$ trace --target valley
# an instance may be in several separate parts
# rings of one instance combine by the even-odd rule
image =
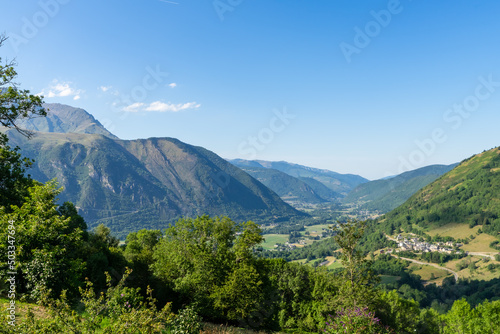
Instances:
[[[0,304],[0,334],[63,333],[96,334],[465,334],[500,333],[500,90],[498,37],[500,1],[427,2],[423,1],[239,1],[79,1],[43,0],[30,2],[10,2],[0,10]]]

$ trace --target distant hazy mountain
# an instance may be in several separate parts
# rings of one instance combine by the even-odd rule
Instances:
[[[402,205],[385,215],[385,221],[395,226],[403,226],[406,230],[413,224],[428,229],[452,223],[462,223],[471,225],[482,225],[482,231],[498,237],[500,230],[500,147],[476,155],[463,161],[455,168],[417,192]]]
[[[316,204],[326,202],[331,198],[323,198],[308,184],[302,180],[291,176],[283,172],[273,169],[258,167],[239,167],[243,170],[275,192],[285,201],[292,204],[297,203]],[[340,196],[317,181],[316,181],[328,191],[335,196]]]
[[[282,161],[276,162],[257,160],[252,161],[240,159],[229,160],[231,163],[239,167],[255,167],[276,169],[294,177],[301,178],[311,178],[320,182],[333,191],[340,194],[345,195],[351,190],[360,184],[368,182],[368,180],[358,175],[348,174],[342,174],[327,170],[314,168],[286,162]]]
[[[323,199],[327,201],[333,201],[343,197],[342,196],[342,195],[334,191],[315,179],[308,177],[299,177],[298,179],[310,186],[317,195]]]
[[[382,213],[386,213],[402,204],[416,192],[436,179],[451,170],[459,164],[453,164],[451,165],[433,165],[421,168],[388,178],[377,180],[362,184],[357,187],[348,194],[342,201],[344,204],[360,204],[361,208],[372,211],[378,211]]]
[[[47,110],[47,117],[39,117],[22,122],[20,125],[29,130],[42,132],[59,133],[71,133],[94,134],[100,134],[112,138],[118,138],[103,127],[104,126],[90,114],[83,109],[73,107],[66,105],[54,103],[50,104],[47,103],[42,106]]]

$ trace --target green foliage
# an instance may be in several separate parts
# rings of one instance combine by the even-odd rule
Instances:
[[[335,317],[331,316],[324,331],[326,333],[333,333],[331,334],[344,333],[372,334],[393,333],[390,329],[385,327],[380,324],[380,320],[376,318],[373,312],[369,312],[367,308],[361,309],[357,307],[350,309],[343,309],[337,312]]]
[[[0,57],[0,125],[9,128],[13,128],[25,136],[30,137],[31,133],[19,127],[19,121],[38,116],[45,116],[46,112],[41,106],[43,97],[39,96],[31,95],[28,90],[20,90],[15,82],[17,75],[15,68],[16,62],[8,62],[3,65]],[[27,196],[27,188],[33,185],[30,177],[25,175],[25,169],[30,167],[33,161],[29,159],[21,157],[18,147],[12,148],[8,145],[8,140],[6,134],[0,133],[0,207],[4,207],[7,212],[10,210],[10,205],[15,205],[20,206],[24,197]],[[0,35],[0,48],[7,39],[4,35]]]
[[[109,272],[113,274],[114,278],[119,278],[123,270],[128,264],[121,249],[117,248],[119,240],[111,234],[110,229],[104,225],[100,225],[93,231],[88,234],[88,240],[83,245],[83,257],[86,263],[85,277],[89,278],[95,285],[97,289],[101,290],[106,287],[106,278],[103,272]]]
[[[316,331],[324,327],[324,318],[336,310],[334,298],[338,289],[334,275],[323,268],[317,269],[295,263],[288,263],[280,259],[273,259],[260,262],[264,267],[265,278],[264,285],[265,296],[264,307],[257,312],[253,319],[248,319],[248,323],[261,323],[269,328],[280,328],[297,329],[303,331]]]
[[[32,165],[32,161],[26,158],[22,158],[18,148],[12,148],[7,144],[8,140],[4,134],[0,134],[0,207],[4,207],[6,211],[10,211],[10,205],[21,205],[24,197],[27,196],[27,189],[34,183],[29,176],[25,176],[25,169],[30,167]]]
[[[171,324],[169,333],[174,334],[199,334],[202,328],[201,321],[202,320],[194,310],[193,308],[189,307],[180,310],[173,320]]]
[[[156,276],[172,287],[186,299],[199,313],[205,317],[213,319],[221,318],[231,320],[237,320],[255,311],[259,306],[261,277],[255,267],[255,260],[252,254],[254,246],[258,245],[262,240],[261,231],[255,223],[249,222],[242,224],[238,224],[225,217],[212,219],[206,215],[195,219],[180,219],[175,226],[170,226],[165,232],[165,236],[156,246],[153,256],[155,261],[152,267]]]
[[[387,325],[398,333],[414,333],[419,326],[419,321],[420,311],[419,304],[413,300],[404,299],[399,296],[397,292],[394,290],[392,291],[382,293],[378,301],[377,310],[377,314],[382,322]]]
[[[363,222],[350,220],[336,228],[337,235],[334,238],[341,251],[341,260],[343,265],[343,269],[339,278],[340,282],[339,291],[337,295],[338,304],[350,309],[369,307],[373,305],[375,294],[374,285],[378,279],[374,274],[371,268],[371,261],[366,260],[363,253],[358,248],[358,244],[364,233],[367,222]]]
[[[128,270],[116,286],[111,286],[111,277],[107,274],[107,289],[105,293],[96,294],[91,282],[87,281],[85,289],[81,289],[81,301],[84,308],[84,312],[77,312],[73,310],[66,297],[65,291],[58,300],[51,299],[46,294],[43,301],[49,314],[49,317],[36,318],[33,313],[29,312],[26,320],[16,326],[14,332],[25,333],[79,333],[83,334],[98,333],[164,333],[166,329],[176,330],[177,328],[173,321],[175,317],[170,310],[170,304],[165,305],[160,311],[156,309],[155,301],[151,296],[152,290],[148,291],[147,301],[142,301],[137,295],[137,291],[133,291],[123,286],[130,272]]]
[[[442,333],[446,334],[451,333],[498,333],[498,329],[500,328],[500,301],[487,302],[487,301],[479,305],[473,310],[469,304],[465,299],[456,300],[449,312],[443,317],[445,324]]]
[[[17,72],[14,67],[18,64],[12,61],[2,64],[2,60],[0,57],[0,124],[5,127],[15,129],[19,132],[27,136],[31,136],[31,133],[19,127],[18,122],[23,119],[27,119],[38,116],[46,116],[46,111],[41,107],[43,97],[30,94],[29,90],[21,90],[16,83]],[[7,39],[4,35],[0,35],[0,48]]]
[[[24,292],[28,292],[32,298],[39,299],[43,290],[51,290],[53,294],[59,294],[64,288],[74,292],[80,284],[81,274],[85,265],[81,258],[82,238],[83,231],[79,228],[71,225],[71,218],[66,218],[58,213],[57,196],[60,192],[55,181],[51,181],[44,185],[38,184],[28,189],[29,195],[21,206],[12,206],[10,214],[5,212],[4,208],[0,208],[0,246],[2,261],[2,269],[6,269],[7,261],[7,234],[9,221],[13,221],[15,227],[17,271],[25,288]]]

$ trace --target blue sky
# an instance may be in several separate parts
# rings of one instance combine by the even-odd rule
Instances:
[[[498,17],[500,2],[492,0],[470,1],[391,0],[387,1],[317,0],[313,1],[233,0],[172,0],[80,1],[72,0],[10,1],[0,13],[0,27],[10,38],[0,50],[0,57],[18,60],[18,80],[23,87],[44,95],[46,102],[59,102],[86,109],[121,139],[174,137],[191,144],[202,146],[226,158],[282,160],[374,179],[436,163],[453,163],[500,144],[500,21]]]

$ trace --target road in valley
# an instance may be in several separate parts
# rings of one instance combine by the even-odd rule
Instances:
[[[419,264],[423,265],[427,265],[431,266],[451,272],[454,276],[456,282],[458,282],[458,278],[459,278],[458,274],[454,271],[450,269],[445,267],[441,267],[441,266],[437,264],[424,262],[408,258],[401,257],[394,254],[390,254],[394,257],[404,260]]]

